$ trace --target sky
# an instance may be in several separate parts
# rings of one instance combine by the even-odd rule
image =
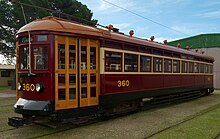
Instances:
[[[120,32],[127,34],[130,30],[134,30],[134,36],[141,38],[150,38],[150,36],[155,36],[155,41],[162,42],[166,39],[166,40],[171,41],[201,34],[210,33],[220,33],[220,0],[77,0],[86,5],[93,13],[93,19],[97,19],[99,24],[106,26],[111,24],[115,27],[120,29]],[[0,54],[0,63],[5,63],[2,56]],[[107,2],[109,2],[115,5],[110,4]],[[120,6],[118,7],[114,6],[114,5]],[[131,11],[129,12],[125,10]]]
[[[134,37],[147,38],[151,36],[155,36],[155,41],[161,42],[166,39],[166,40],[171,41],[201,34],[212,33],[220,33],[220,0],[77,0],[86,5],[93,13],[93,19],[97,19],[99,24],[106,25],[104,26],[111,24],[115,27],[120,29],[120,32],[127,34],[130,30],[134,30]],[[123,9],[126,9],[134,13],[133,14]],[[114,4],[114,5],[107,3],[109,2]],[[115,5],[120,7],[113,6]],[[134,15],[136,14],[140,16]],[[161,24],[159,25],[155,23]]]

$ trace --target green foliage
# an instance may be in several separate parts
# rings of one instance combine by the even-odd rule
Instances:
[[[46,16],[54,16],[67,19],[72,20],[91,25],[95,25],[97,22],[97,20],[92,19],[93,13],[87,7],[87,6],[82,4],[82,3],[75,0],[16,0],[17,2],[12,4],[9,0],[0,0],[0,54],[5,55],[3,56],[7,59],[7,63],[12,63],[15,56],[15,51],[16,33],[18,29],[25,25],[25,20],[26,19],[28,23],[36,19],[39,19]],[[22,8],[21,4],[23,5],[23,9],[25,14],[25,19],[22,12]],[[32,5],[36,7],[31,7],[28,5]],[[38,7],[42,7],[43,8],[38,8]]]

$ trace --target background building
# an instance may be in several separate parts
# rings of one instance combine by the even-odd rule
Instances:
[[[15,79],[15,65],[1,65],[0,63],[0,86],[11,86],[13,82]]]
[[[181,44],[181,48],[186,48],[184,47],[189,46],[192,51],[196,51],[197,48],[198,50],[199,51],[197,52],[202,53],[203,50],[205,55],[213,56],[215,58],[214,67],[214,86],[216,89],[220,89],[220,33],[215,33],[213,34],[203,34],[195,36],[182,39],[170,42],[168,44],[176,47],[179,44]]]

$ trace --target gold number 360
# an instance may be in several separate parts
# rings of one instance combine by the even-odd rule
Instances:
[[[130,84],[129,80],[118,80],[118,87],[128,87]]]

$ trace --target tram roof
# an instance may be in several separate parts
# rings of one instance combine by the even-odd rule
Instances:
[[[177,52],[177,53],[181,53],[195,56],[207,59],[213,61],[215,61],[213,57],[202,54],[187,50],[167,45],[160,43],[149,41],[148,40],[135,37],[130,37],[130,36],[115,32],[111,32],[105,29],[98,28],[82,24],[75,22],[53,17],[47,17],[33,21],[19,29],[18,34],[21,33],[29,31],[49,31],[62,32],[74,34],[86,35],[93,36],[110,39],[114,40],[118,40],[123,42],[127,42],[141,45],[150,46],[155,48],[160,49]]]

